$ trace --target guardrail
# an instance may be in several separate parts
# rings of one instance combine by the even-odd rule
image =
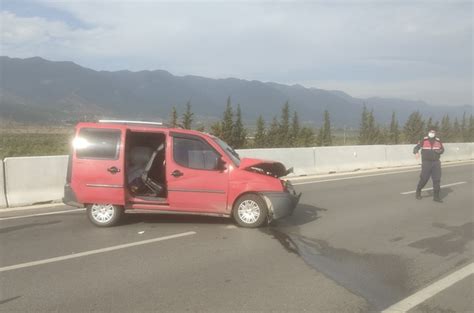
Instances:
[[[248,157],[275,160],[283,163],[288,167],[294,167],[294,174],[299,176],[305,175],[352,171],[362,169],[367,169],[414,165],[419,164],[420,160],[415,159],[412,153],[414,145],[372,145],[370,146],[344,146],[301,148],[247,149],[237,151],[243,157]],[[66,176],[68,156],[43,156],[41,157],[30,157],[6,158],[2,163],[0,159],[0,208],[19,206],[51,201],[57,201],[62,198],[63,188]],[[446,143],[445,152],[442,157],[442,161],[454,161],[474,159],[474,143]]]

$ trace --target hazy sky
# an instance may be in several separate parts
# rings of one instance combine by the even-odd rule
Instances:
[[[84,66],[99,70],[143,70],[164,69],[176,75],[190,74],[216,78],[234,77],[251,80],[272,81],[291,84],[298,83],[308,87],[343,90],[356,97],[382,96],[424,100],[433,104],[473,104],[473,1],[336,1],[229,1],[75,0],[68,1],[36,0],[1,0],[1,54],[13,57],[39,56],[53,60],[70,60]]]

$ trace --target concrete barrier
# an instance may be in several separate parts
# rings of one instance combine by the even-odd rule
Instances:
[[[61,199],[63,195],[63,190],[66,178],[68,156],[46,156],[44,157],[29,157],[7,158],[4,161],[5,167],[6,189],[6,196],[8,205],[12,207],[57,200]]]
[[[386,167],[386,161],[385,146],[381,145],[374,145],[372,146],[345,146],[319,147],[315,148],[315,167],[313,173],[324,173],[350,171],[361,169],[368,169],[382,167]]]
[[[442,157],[442,160],[447,161],[456,161],[461,160],[472,159],[473,157],[473,152],[474,144],[472,143],[446,143],[445,145],[444,143],[445,151],[445,152]]]
[[[4,208],[7,207],[6,197],[5,188],[4,171],[4,167],[3,162],[4,161],[0,160],[0,208]]]
[[[269,149],[243,149],[237,151],[241,157],[264,159],[277,161],[283,163],[287,168],[294,167],[294,175],[306,175],[314,172],[315,165],[314,150],[316,148],[273,148]]]
[[[417,159],[413,153],[413,150],[415,146],[414,144],[410,145],[389,145],[385,146],[386,152],[386,158],[387,166],[392,167],[401,166],[405,166],[421,164],[421,158]]]

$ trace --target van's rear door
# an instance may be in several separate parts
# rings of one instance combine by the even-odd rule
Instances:
[[[125,205],[125,146],[126,126],[120,125],[101,124],[93,123],[80,123],[76,129],[76,134],[73,144],[74,148],[72,157],[73,159],[71,171],[71,186],[76,194],[78,202],[85,204],[90,204],[94,203],[105,204]]]

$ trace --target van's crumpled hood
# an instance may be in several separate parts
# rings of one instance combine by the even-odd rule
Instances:
[[[263,174],[265,174],[276,177],[280,177],[285,176],[292,172],[293,168],[287,170],[283,164],[279,162],[266,160],[257,159],[249,158],[242,158],[239,168],[246,170],[253,170],[257,172],[263,171]]]

